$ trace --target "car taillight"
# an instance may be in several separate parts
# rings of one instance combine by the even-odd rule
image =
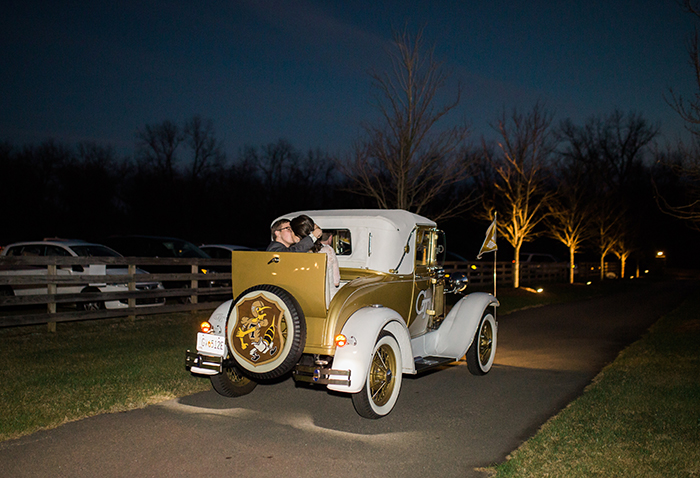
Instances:
[[[212,327],[210,323],[206,321],[200,324],[200,330],[204,333],[208,333],[211,331]]]
[[[345,336],[342,334],[338,334],[335,338],[335,343],[337,347],[342,347],[346,345],[347,344],[347,340]]]

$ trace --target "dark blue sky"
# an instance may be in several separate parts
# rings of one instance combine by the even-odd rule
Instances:
[[[216,133],[232,157],[242,145],[262,145],[284,137],[299,149],[319,147],[332,153],[345,153],[358,133],[361,122],[374,119],[368,69],[385,70],[392,29],[424,27],[427,40],[436,46],[436,55],[465,87],[461,104],[449,122],[464,118],[472,125],[476,141],[503,108],[528,108],[542,99],[559,120],[568,117],[580,124],[592,115],[608,114],[616,108],[642,113],[650,122],[659,122],[666,137],[675,138],[683,124],[663,99],[671,86],[687,96],[695,92],[685,46],[695,24],[692,17],[682,12],[675,0],[533,1],[274,1],[258,0],[204,1],[17,1],[4,2],[0,19],[0,138],[19,145],[51,138],[70,143],[87,140],[115,146],[121,152],[132,152],[136,129],[168,119],[179,123],[196,114],[213,121]]]

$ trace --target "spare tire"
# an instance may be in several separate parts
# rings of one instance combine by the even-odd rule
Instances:
[[[233,302],[228,315],[226,331],[228,346],[231,356],[244,374],[256,379],[271,379],[279,377],[291,371],[301,357],[305,345],[306,335],[306,326],[304,314],[296,299],[288,292],[280,287],[268,284],[262,284],[247,289]]]

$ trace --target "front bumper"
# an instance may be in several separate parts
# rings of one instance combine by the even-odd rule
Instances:
[[[219,356],[213,356],[187,350],[185,358],[185,367],[193,373],[203,375],[215,375],[223,372],[223,357]]]

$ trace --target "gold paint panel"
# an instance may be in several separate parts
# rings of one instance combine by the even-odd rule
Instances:
[[[286,290],[298,301],[306,317],[326,317],[325,296],[325,286],[326,254],[308,253],[253,251],[232,251],[232,278],[233,296],[236,297],[252,286],[263,284],[273,284]]]

